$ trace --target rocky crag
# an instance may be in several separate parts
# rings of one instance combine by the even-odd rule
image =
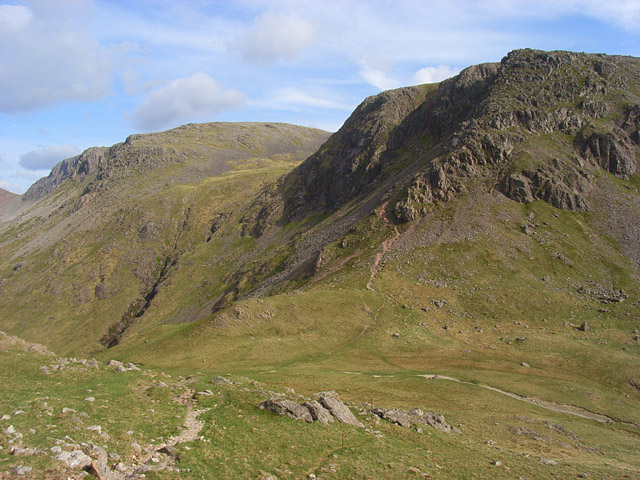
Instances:
[[[322,220],[322,224],[303,233],[297,249],[275,275],[262,281],[254,292],[260,295],[305,272],[311,274],[321,261],[324,246],[344,238],[354,225],[384,203],[395,223],[404,224],[426,216],[437,206],[475,191],[498,192],[516,202],[526,205],[538,199],[562,210],[594,212],[640,272],[640,227],[638,206],[621,194],[614,194],[616,181],[624,181],[629,189],[637,169],[640,98],[640,62],[637,58],[564,52],[517,50],[508,54],[501,62],[473,66],[437,85],[425,85],[388,91],[366,99],[324,146],[285,178],[277,190],[259,200],[261,208],[250,231],[257,237],[271,227],[305,219]]]

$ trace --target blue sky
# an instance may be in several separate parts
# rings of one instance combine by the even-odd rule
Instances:
[[[472,64],[499,60],[511,50],[526,47],[554,50],[558,49],[640,56],[640,0],[599,1],[593,0],[490,0],[258,0],[216,1],[194,0],[0,0],[0,187],[21,194],[37,179],[48,174],[53,165],[92,146],[108,146],[124,140],[129,134],[163,130],[191,122],[226,121],[282,121],[335,131],[365,97],[389,88],[439,81]]]

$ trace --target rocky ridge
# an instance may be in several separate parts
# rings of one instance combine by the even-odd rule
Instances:
[[[186,169],[172,181],[184,181],[220,174],[231,169],[236,162],[254,157],[256,153],[268,156],[294,156],[306,153],[306,147],[296,138],[300,136],[321,139],[326,138],[326,133],[319,130],[278,123],[229,123],[219,122],[207,124],[189,124],[164,132],[130,135],[124,142],[108,147],[97,147],[89,148],[79,155],[65,160],[56,165],[48,176],[37,181],[23,196],[23,200],[37,200],[51,193],[67,180],[76,183],[91,180],[85,187],[81,197],[103,189],[108,185],[129,177],[174,164],[182,164]]]
[[[401,164],[420,162],[418,171],[401,181],[394,210],[397,219],[404,222],[412,220],[438,202],[447,201],[482,181],[516,201],[524,203],[539,199],[563,209],[584,210],[589,208],[587,195],[594,186],[594,175],[599,168],[625,180],[636,172],[640,101],[640,62],[636,58],[561,52],[515,50],[498,63],[473,66],[436,86],[410,87],[389,91],[365,100],[325,146],[290,174],[285,183],[285,218],[299,218],[308,212],[334,210],[372,189]],[[545,143],[555,155],[547,160],[538,147]]]
[[[618,205],[624,201],[614,182],[623,181],[628,189],[637,170],[640,100],[640,60],[635,58],[559,51],[547,52],[527,49],[510,52],[501,62],[476,65],[439,84],[391,90],[366,99],[322,148],[290,173],[277,188],[257,201],[260,208],[248,230],[255,238],[291,221],[310,220],[310,226],[295,240],[296,250],[272,276],[263,279],[249,295],[261,295],[300,275],[313,275],[323,263],[323,247],[346,236],[352,227],[384,203],[396,224],[408,223],[423,218],[439,206],[473,192],[499,193],[523,205],[539,199],[561,210],[594,212],[640,271],[638,259],[640,219]]]

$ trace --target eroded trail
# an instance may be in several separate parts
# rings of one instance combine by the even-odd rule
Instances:
[[[446,380],[482,388],[496,392],[503,395],[553,411],[572,415],[584,418],[595,420],[602,423],[611,423],[616,422],[625,424],[639,426],[632,422],[628,422],[611,417],[607,415],[591,411],[574,405],[560,404],[551,401],[543,400],[536,398],[528,397],[487,385],[463,381],[453,377],[431,374],[417,375],[426,379],[438,380]]]
[[[392,225],[395,233],[393,237],[389,238],[382,242],[380,250],[376,254],[370,269],[371,274],[366,286],[367,290],[374,291],[372,284],[378,272],[383,268],[384,264],[383,259],[385,254],[389,251],[400,236],[400,233],[396,225]],[[377,216],[385,221],[386,224],[392,224],[387,217],[387,213],[386,211],[389,201],[387,201],[381,206]]]
[[[180,435],[170,437],[166,443],[151,445],[144,448],[139,458],[134,457],[135,463],[121,464],[120,470],[112,470],[106,463],[100,464],[94,463],[92,472],[101,480],[124,480],[128,478],[143,478],[146,472],[167,470],[180,471],[174,467],[180,460],[176,446],[182,443],[191,442],[198,439],[200,432],[204,426],[204,422],[198,417],[209,409],[196,409],[193,397],[194,391],[186,387],[183,392],[172,400],[177,403],[186,406],[187,410]]]
[[[385,298],[382,305],[378,308],[374,316],[372,323],[366,325],[359,335],[349,342],[349,344],[350,344],[356,341],[364,335],[371,326],[376,324],[380,313],[383,308],[385,307],[386,303],[386,298]]]

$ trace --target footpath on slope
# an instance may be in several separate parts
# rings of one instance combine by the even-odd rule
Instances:
[[[375,292],[372,286],[375,277],[384,265],[383,260],[385,254],[389,251],[400,236],[400,233],[396,225],[392,224],[394,230],[394,236],[383,241],[381,245],[381,249],[376,254],[372,265],[370,269],[371,274],[366,286],[367,290]],[[378,218],[382,219],[385,223],[390,224],[391,223],[387,217],[387,213],[386,211],[389,201],[385,201],[380,208],[377,214]]]
[[[420,374],[419,377],[435,380],[446,380],[468,385],[470,385],[496,392],[524,402],[528,403],[553,411],[572,415],[584,418],[595,420],[602,423],[613,423],[615,422],[640,427],[640,425],[635,423],[614,418],[605,414],[594,412],[574,405],[560,404],[554,402],[526,396],[506,391],[496,387],[461,380],[454,377],[432,374]]]

